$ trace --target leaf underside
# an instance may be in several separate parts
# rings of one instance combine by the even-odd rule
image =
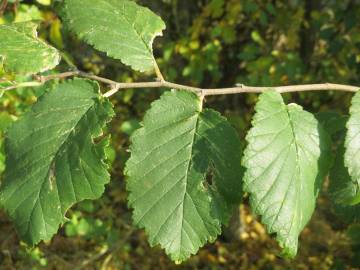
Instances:
[[[154,70],[155,61],[153,54],[152,43],[156,36],[160,36],[165,28],[165,24],[160,17],[155,14],[147,8],[137,5],[135,2],[126,0],[65,0],[65,9],[66,19],[71,29],[80,37],[100,51],[106,52],[108,56],[121,60],[125,64],[130,66],[134,69],[142,72],[147,71]]]
[[[154,102],[144,118],[143,127],[137,130],[132,136],[131,157],[126,165],[127,185],[129,193],[129,205],[134,209],[133,216],[135,223],[146,230],[151,245],[160,244],[172,259],[179,262],[183,261],[193,254],[208,241],[214,241],[221,230],[221,224],[226,222],[232,209],[233,203],[240,202],[242,195],[242,169],[240,165],[241,146],[236,132],[223,117],[213,110],[207,110],[201,111],[201,102],[195,94],[187,92],[166,92],[158,101]],[[211,177],[212,183],[206,181],[206,177]]]
[[[351,202],[353,204],[360,203],[360,147],[360,92],[357,92],[352,99],[352,103],[350,109],[350,116],[348,121],[346,125],[347,129],[345,140],[345,147],[344,162],[345,166],[348,170],[350,177],[347,185],[353,190],[352,194],[353,198]]]
[[[109,178],[104,153],[105,141],[94,144],[93,139],[101,135],[103,126],[109,121],[113,114],[112,105],[100,97],[98,84],[87,80],[76,79],[58,85],[55,89],[43,95],[33,107],[31,111],[26,114],[9,129],[6,139],[6,165],[5,176],[0,189],[0,202],[14,222],[18,232],[23,240],[32,245],[42,240],[48,240],[57,232],[59,225],[65,221],[65,213],[73,204],[85,199],[95,199],[100,197],[104,190],[104,185],[109,182]]]
[[[256,106],[256,113],[252,122],[253,126],[246,138],[248,145],[244,153],[243,164],[246,169],[244,177],[244,190],[250,193],[250,201],[253,211],[257,214],[262,216],[262,223],[265,224],[269,233],[276,233],[276,238],[283,250],[283,256],[294,257],[297,252],[299,234],[310,219],[315,207],[316,199],[321,185],[322,179],[325,175],[331,159],[328,158],[330,143],[329,137],[321,128],[314,117],[296,104],[285,105],[280,94],[273,91],[269,91],[262,94]]]
[[[33,74],[49,70],[55,67],[60,62],[60,55],[56,49],[48,45],[43,41],[37,37],[37,31],[36,33],[37,24],[32,22],[26,22],[24,23],[19,23],[3,25],[0,25],[0,61],[3,61],[4,68],[7,72],[11,72],[23,74]]]

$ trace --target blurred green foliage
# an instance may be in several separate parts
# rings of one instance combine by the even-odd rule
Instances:
[[[164,37],[156,40],[154,51],[160,67],[167,80],[202,87],[220,87],[233,86],[238,83],[262,86],[330,82],[360,85],[360,2],[356,0],[289,0],[138,0],[140,4],[149,7],[163,18],[167,25]],[[213,245],[206,246],[199,254],[180,266],[174,266],[158,248],[153,249],[148,246],[144,232],[132,227],[131,212],[126,205],[126,194],[122,172],[124,163],[128,157],[129,136],[138,127],[142,117],[152,101],[158,98],[163,90],[148,89],[140,90],[128,89],[119,93],[112,99],[117,115],[107,131],[112,134],[112,144],[107,151],[112,168],[112,181],[102,199],[95,202],[83,202],[69,212],[68,222],[50,243],[44,243],[33,249],[19,242],[12,226],[4,214],[0,212],[0,269],[357,269],[360,265],[360,229],[357,223],[347,229],[347,224],[335,217],[325,191],[320,199],[318,209],[311,223],[303,233],[300,255],[292,262],[275,257],[277,245],[266,233],[255,217],[250,215],[246,203],[240,208],[241,228],[237,227],[238,234],[226,233]],[[62,62],[54,72],[66,71],[75,68],[123,82],[152,80],[154,75],[137,73],[79,41],[60,20],[62,0],[9,0],[0,5],[0,23],[36,20],[41,22],[39,35],[62,52]],[[22,89],[0,93],[0,174],[4,169],[4,135],[7,127],[27,110],[45,90],[58,82],[53,81],[43,87]],[[244,136],[249,127],[257,94],[240,95],[208,97],[205,104],[224,113],[238,130],[240,136]],[[288,102],[296,102],[313,112],[337,111],[346,115],[351,96],[347,93],[321,92],[315,93],[296,93],[284,95]],[[3,73],[0,68],[0,85],[7,85],[32,79]]]

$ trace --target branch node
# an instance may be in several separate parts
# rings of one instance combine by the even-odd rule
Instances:
[[[32,76],[34,77],[33,78],[37,81],[43,84],[46,82],[46,78],[45,80],[44,76],[36,74]]]
[[[205,92],[202,88],[200,92],[199,90],[200,97],[199,95],[200,99],[201,107],[202,109],[203,105],[205,98]]]
[[[103,97],[109,98],[111,96],[117,93],[120,88],[120,84],[118,83],[114,83],[116,84],[112,84],[110,90],[107,92],[103,94]]]

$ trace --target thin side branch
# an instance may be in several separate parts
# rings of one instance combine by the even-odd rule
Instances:
[[[35,76],[36,81],[22,83],[4,88],[0,90],[7,91],[22,87],[34,87],[42,85],[48,81],[56,79],[64,79],[70,77],[77,76],[95,80],[110,86],[111,90],[103,94],[104,97],[109,97],[115,94],[121,89],[142,88],[171,88],[173,89],[190,91],[195,93],[202,97],[217,95],[223,95],[243,93],[261,93],[270,89],[272,89],[280,93],[311,91],[328,91],[332,90],[337,91],[354,92],[358,91],[360,87],[357,86],[328,83],[281,86],[269,87],[258,87],[242,85],[243,84],[230,88],[218,88],[210,89],[200,88],[184,85],[174,83],[163,80],[150,82],[142,82],[126,83],[118,82],[105,78],[79,71],[72,71],[46,76]]]

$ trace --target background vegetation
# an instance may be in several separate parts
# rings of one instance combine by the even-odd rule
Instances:
[[[238,83],[261,86],[330,82],[360,85],[360,1],[356,0],[262,0],[142,0],[137,2],[150,8],[162,17],[168,27],[164,37],[156,40],[155,53],[161,69],[167,80],[202,87],[219,87],[232,86]],[[150,248],[145,234],[132,226],[131,213],[126,204],[125,180],[122,174],[124,163],[128,157],[129,137],[137,127],[150,103],[159,97],[162,90],[154,89],[137,90],[127,89],[112,98],[117,114],[109,129],[113,135],[112,145],[107,150],[112,168],[112,181],[102,199],[94,202],[83,202],[69,212],[69,221],[51,242],[43,243],[35,248],[29,248],[19,241],[12,225],[4,214],[0,211],[0,269],[199,269],[358,269],[360,265],[360,226],[355,219],[337,215],[326,196],[326,183],[315,214],[311,222],[302,234],[299,254],[293,262],[277,257],[279,250],[275,242],[268,236],[256,217],[249,214],[247,199],[234,216],[230,226],[214,244],[209,244],[187,262],[176,267],[159,248]],[[4,23],[37,20],[41,21],[40,36],[62,52],[63,60],[56,72],[77,68],[85,71],[123,82],[151,80],[154,75],[136,73],[75,38],[61,22],[61,0],[8,1],[0,3],[0,24]],[[22,89],[6,92],[0,99],[0,176],[4,169],[3,139],[6,128],[29,108],[44,91],[44,87]],[[257,95],[240,94],[231,96],[207,97],[206,106],[217,109],[226,115],[242,136],[248,131]],[[323,92],[319,93],[297,93],[285,95],[287,102],[297,102],[312,112],[335,111],[346,114],[352,94]],[[0,84],[6,79],[21,81],[29,79],[5,74],[0,70]]]

